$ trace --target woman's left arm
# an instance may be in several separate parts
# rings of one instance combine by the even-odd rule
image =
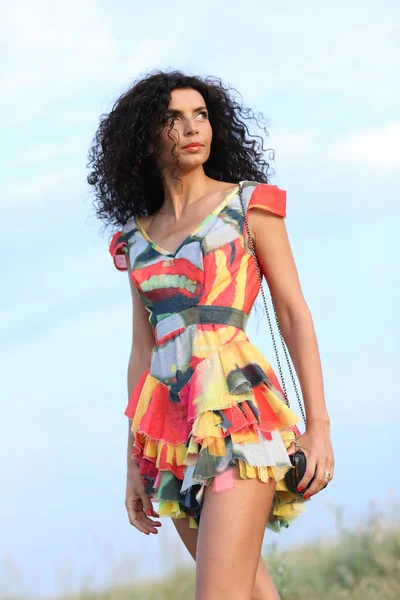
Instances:
[[[260,267],[266,278],[275,307],[283,337],[290,353],[300,384],[306,412],[307,425],[305,433],[298,438],[299,445],[305,453],[307,461],[307,470],[297,490],[303,491],[315,474],[315,479],[304,496],[306,498],[319,492],[328,483],[324,476],[327,471],[333,478],[334,458],[330,434],[330,421],[325,401],[322,371],[319,350],[311,314],[304,298],[289,241],[284,219],[262,209],[254,208],[248,212],[248,222],[254,246]],[[288,453],[292,453],[296,450],[292,445]]]

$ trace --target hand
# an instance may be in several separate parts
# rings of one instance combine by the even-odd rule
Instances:
[[[298,490],[300,492],[305,489],[314,476],[316,477],[304,495],[305,500],[321,491],[332,480],[334,473],[334,466],[335,462],[333,452],[330,436],[330,427],[326,423],[320,422],[315,422],[308,426],[306,432],[297,439],[300,449],[305,453],[307,464],[307,468],[305,474],[299,483]],[[292,454],[297,450],[293,443],[288,449],[288,453]],[[328,472],[331,476],[329,479],[324,478],[324,474]]]
[[[137,465],[134,464],[128,468],[125,505],[127,510],[130,523],[140,531],[148,535],[151,533],[158,534],[157,528],[162,526],[161,521],[154,521],[148,517],[145,511],[149,510],[153,516],[159,517],[159,514],[154,511],[151,500],[146,494],[143,482]]]

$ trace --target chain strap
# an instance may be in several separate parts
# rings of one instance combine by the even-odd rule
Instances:
[[[269,312],[266,300],[262,283],[262,278],[257,257],[254,248],[253,241],[251,237],[245,209],[244,207],[242,195],[242,185],[240,182],[239,187],[239,196],[244,216],[244,221],[247,229],[248,241],[255,264],[259,281],[269,327],[271,335],[282,386],[285,402],[289,408],[290,404],[284,379],[280,360],[276,344]],[[277,327],[290,374],[304,423],[306,426],[306,418],[305,413],[294,376],[285,342],[281,331],[274,304],[271,295],[271,302],[276,321]]]

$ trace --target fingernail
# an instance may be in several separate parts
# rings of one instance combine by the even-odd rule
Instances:
[[[298,492],[302,492],[304,488],[305,487],[300,487],[300,485],[297,489]]]
[[[149,509],[146,509],[146,513],[148,516],[152,516],[153,512],[151,508],[147,508]]]
[[[303,498],[306,499],[308,499],[310,496],[310,494],[304,494]]]

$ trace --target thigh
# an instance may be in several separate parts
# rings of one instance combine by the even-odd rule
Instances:
[[[198,534],[196,566],[196,600],[219,600],[233,597],[237,600],[250,600],[252,593],[260,558],[264,534],[275,490],[275,482],[272,478],[267,484],[257,479],[241,479],[238,466],[234,470],[236,488],[214,493],[211,485],[205,488]]]
[[[279,595],[263,560],[262,556],[260,556],[252,594],[252,599],[274,598],[279,599]],[[194,560],[196,561],[196,556],[198,533],[197,529],[190,528],[188,516],[187,518],[171,519],[180,537],[186,548]]]

